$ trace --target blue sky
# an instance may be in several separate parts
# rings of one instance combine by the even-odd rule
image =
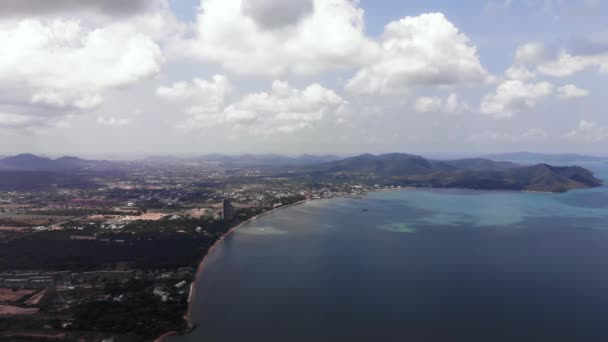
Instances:
[[[608,3],[597,0],[489,0],[483,1],[297,0],[135,0],[128,3],[93,0],[76,4],[69,0],[57,0],[52,7],[34,0],[24,0],[18,3],[7,2],[0,17],[0,41],[7,51],[0,60],[0,154],[31,152],[50,154],[113,155],[231,153],[344,153],[375,152],[452,153],[473,154],[519,150],[603,154],[608,137],[607,102],[602,94],[608,85]]]

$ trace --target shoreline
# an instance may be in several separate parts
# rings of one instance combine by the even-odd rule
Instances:
[[[196,294],[196,285],[204,269],[207,259],[213,252],[216,247],[226,238],[235,232],[240,227],[258,218],[271,213],[280,209],[283,209],[308,202],[317,199],[307,199],[296,202],[269,210],[254,216],[246,220],[231,228],[217,240],[213,244],[207,251],[198,265],[194,280],[190,285],[190,292],[188,298],[188,309],[184,316],[188,326],[187,330],[179,332],[177,331],[169,331],[163,334],[154,340],[154,342],[162,342],[173,335],[186,334],[193,330],[196,326],[192,323],[192,304]]]
[[[197,326],[192,323],[192,304],[196,294],[196,285],[204,269],[208,257],[212,254],[214,250],[223,240],[231,235],[242,226],[263,216],[279,210],[317,200],[337,198],[345,197],[345,195],[325,198],[315,198],[307,199],[282,206],[274,208],[254,216],[232,227],[217,240],[214,243],[207,251],[200,262],[197,268],[194,279],[190,285],[190,292],[188,298],[188,309],[184,316],[188,326],[187,330],[181,331],[168,331],[154,340],[154,342],[162,342],[172,336],[186,334],[192,331]],[[445,190],[454,189],[480,191],[501,191],[527,193],[552,194],[557,194],[554,192],[546,191],[520,190],[512,190],[506,189],[492,190],[465,188],[444,188],[410,187],[392,188],[381,188],[368,191],[361,195],[367,196],[369,193],[380,192],[418,190],[430,189],[433,190]]]

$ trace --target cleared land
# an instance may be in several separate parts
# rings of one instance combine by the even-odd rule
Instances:
[[[38,308],[23,308],[14,306],[6,305],[0,305],[0,316],[5,315],[30,315],[38,313],[41,310]]]
[[[31,290],[21,289],[14,291],[13,289],[5,288],[0,288],[0,301],[3,302],[15,302],[24,297],[32,294],[37,291]]]

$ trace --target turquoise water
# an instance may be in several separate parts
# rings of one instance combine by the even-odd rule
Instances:
[[[172,341],[569,341],[608,341],[608,187],[557,194],[452,189],[440,190],[403,190],[372,193],[362,200],[340,198],[314,201],[270,213],[244,226],[218,246],[210,257],[197,287],[192,317],[198,326],[191,334],[175,337]],[[601,178],[608,179],[608,164],[586,164]]]

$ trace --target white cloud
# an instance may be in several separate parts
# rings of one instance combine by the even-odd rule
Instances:
[[[594,122],[585,120],[581,120],[578,125],[578,127],[567,134],[567,137],[578,140],[589,142],[598,142],[603,141],[608,139],[608,129],[600,126]]]
[[[224,112],[224,119],[229,123],[240,125],[249,125],[254,124],[260,133],[282,132],[292,132],[300,129],[312,127],[316,122],[320,122],[328,116],[339,117],[344,111],[347,102],[333,91],[318,84],[313,84],[302,90],[291,87],[287,82],[279,81],[274,81],[270,93],[264,92],[251,94],[244,97],[239,101],[227,107]]]
[[[43,124],[56,119],[57,115],[65,115],[81,110],[89,110],[100,105],[103,100],[102,93],[107,89],[129,85],[154,75],[159,72],[163,60],[160,48],[156,42],[149,37],[140,33],[133,27],[122,25],[113,25],[91,28],[78,21],[64,20],[23,19],[0,21],[0,46],[4,47],[0,59],[0,90],[9,97],[8,101],[16,106],[17,114],[32,117],[31,123]],[[42,106],[48,110],[38,110]]]
[[[417,98],[414,107],[415,111],[422,113],[435,112],[458,113],[469,110],[469,106],[458,98],[458,96],[454,93],[450,93],[445,100],[439,97],[432,97],[424,96]]]
[[[71,12],[85,12],[92,11],[110,15],[131,15],[148,9],[153,0],[131,0],[127,1],[121,0],[56,0],[50,1],[28,0],[21,0],[17,1],[9,0],[0,0],[0,7],[2,10],[0,16],[27,16],[43,14],[44,15],[54,14],[68,11]]]
[[[533,79],[536,77],[536,73],[524,66],[512,66],[505,71],[505,76],[510,79],[521,80],[526,80]]]
[[[602,46],[590,48],[576,49],[550,49],[540,43],[529,43],[521,46],[517,49],[514,59],[514,65],[505,72],[507,77],[514,79],[527,79],[535,77],[537,73],[554,77],[562,78],[571,76],[584,70],[591,67],[597,67],[600,72],[604,73],[608,73],[608,48]]]
[[[341,0],[314,0],[311,7],[309,1],[299,0],[294,3],[281,0],[256,0],[252,2],[243,0],[206,0],[201,2],[195,30],[192,38],[187,38],[173,46],[174,53],[221,64],[227,70],[238,73],[249,74],[276,75],[292,72],[298,74],[309,74],[331,69],[349,68],[360,64],[369,59],[376,46],[364,36],[363,10],[359,7],[357,1]]]
[[[232,128],[241,128],[256,134],[267,134],[279,132],[287,133],[302,129],[309,128],[326,119],[339,120],[344,113],[348,102],[342,98],[333,91],[315,83],[303,89],[297,89],[282,81],[273,81],[271,92],[259,92],[246,95],[239,100],[231,104],[223,106],[218,106],[217,110],[213,111],[198,108],[194,102],[186,111],[187,119],[179,123],[179,128],[190,129],[198,127],[225,126]]]
[[[520,46],[516,49],[513,60],[513,65],[505,71],[505,75],[508,79],[521,80],[528,80],[536,78],[536,71],[533,66],[538,64],[547,58],[548,52],[544,45],[540,43],[532,42],[534,43],[528,43]]]
[[[514,60],[515,65],[524,65],[537,64],[543,61],[547,58],[548,52],[545,46],[541,43],[535,42],[527,43],[517,48],[515,53]]]
[[[485,81],[489,78],[487,73],[480,63],[476,47],[470,44],[469,38],[459,30],[440,13],[429,13],[414,17],[406,17],[398,21],[394,21],[387,24],[381,39],[381,52],[376,60],[359,70],[346,86],[348,90],[356,93],[383,94],[406,93],[412,88],[418,86],[431,86],[452,85],[464,83]]]
[[[58,0],[49,1],[29,0],[0,0],[0,20],[14,23],[24,19],[47,21],[62,20],[78,18],[79,23],[92,27],[101,27],[118,24],[135,28],[138,33],[146,35],[158,40],[178,34],[183,33],[187,26],[178,20],[170,9],[169,0]]]
[[[49,127],[68,122],[71,117],[89,112],[103,104],[111,90],[135,85],[160,73],[164,60],[161,46],[172,36],[182,32],[185,27],[172,13],[168,0],[135,0],[131,1],[107,0],[67,0],[45,1],[24,0],[16,2],[0,0],[0,44],[3,48],[0,58],[0,111],[31,118],[26,125],[35,126],[31,131],[38,131],[42,127]]]
[[[568,84],[558,88],[558,93],[560,97],[565,98],[569,98],[584,97],[589,95],[590,93],[588,90],[580,88],[573,84]]]
[[[567,52],[562,52],[554,59],[545,61],[537,66],[538,71],[546,75],[557,77],[567,77],[579,72],[596,63],[595,58],[591,58],[587,56],[580,56],[572,55]]]
[[[162,86],[158,88],[156,92],[157,96],[169,101],[186,103],[190,105],[185,111],[190,115],[217,114],[223,110],[226,99],[233,91],[233,87],[228,78],[222,75],[214,75],[210,81],[203,80],[199,78],[195,78],[189,82],[177,82],[169,86]]]
[[[480,108],[481,113],[491,115],[497,118],[508,118],[512,116],[523,109],[535,107],[538,101],[542,98],[553,94],[553,85],[547,82],[525,83],[520,80],[507,80],[499,84],[494,94],[489,94],[484,97],[481,103]]]
[[[460,100],[456,94],[452,93],[447,97],[447,98],[444,105],[444,111],[448,112],[449,113],[458,113],[462,112],[467,111],[470,109],[468,105],[464,102]]]
[[[416,101],[414,107],[416,111],[421,113],[434,112],[440,111],[443,105],[443,100],[438,97],[429,97],[423,96],[425,97],[419,97]]]

